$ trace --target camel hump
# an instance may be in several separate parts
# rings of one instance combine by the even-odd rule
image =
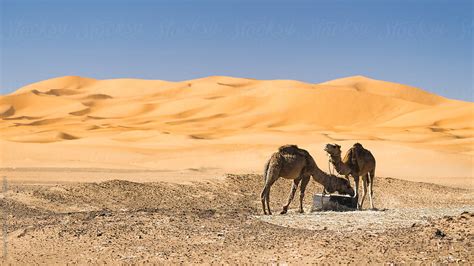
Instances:
[[[354,157],[355,161],[362,160],[375,160],[375,159],[371,152],[363,147],[360,143],[356,143],[351,149],[353,150],[353,159]]]
[[[353,148],[360,149],[358,148],[363,148],[362,144],[358,143],[355,143],[353,146]]]
[[[359,172],[359,166],[357,158],[358,156],[359,151],[360,151],[363,149],[361,144],[359,143],[355,143],[346,153],[342,161],[346,164],[355,172]]]
[[[289,145],[284,145],[280,147],[279,148],[279,152],[286,152],[290,153],[293,152],[298,151],[300,150],[297,145],[287,144]]]
[[[351,149],[353,150],[355,154],[360,155],[364,155],[368,153],[371,153],[366,149],[359,143],[355,143]]]
[[[300,148],[296,145],[285,145],[280,147],[278,153],[281,154],[299,155],[307,158],[312,156],[305,150]]]

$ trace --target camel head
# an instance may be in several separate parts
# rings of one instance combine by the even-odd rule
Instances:
[[[324,150],[329,154],[332,156],[340,157],[341,155],[341,146],[337,144],[326,144],[326,145]]]
[[[352,196],[356,195],[355,194],[354,190],[351,186],[349,181],[345,178],[341,178],[334,175],[331,175],[332,179],[331,185],[325,187],[326,191],[330,193],[339,192],[340,194],[344,194]]]

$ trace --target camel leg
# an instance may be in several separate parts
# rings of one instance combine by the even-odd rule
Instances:
[[[300,202],[299,211],[300,213],[304,213],[303,205],[303,201],[305,193],[306,186],[307,186],[310,180],[310,176],[303,176],[300,188]]]
[[[272,215],[272,211],[270,209],[270,189],[275,182],[278,178],[280,174],[280,168],[278,167],[270,167],[270,169],[268,169],[267,178],[265,182],[265,186],[262,193],[263,199],[266,205],[268,212],[269,215]]]
[[[270,189],[273,184],[276,180],[277,179],[268,179],[266,183],[264,188],[261,194],[262,201],[264,213],[266,215],[272,215],[269,203],[270,199]],[[268,212],[266,211],[267,209],[268,211]]]
[[[280,214],[286,214],[288,210],[290,204],[293,199],[300,181],[301,181],[301,178],[299,178],[294,180],[292,186],[287,203],[287,204],[283,206],[283,209]]]
[[[265,183],[264,188],[261,194],[261,197],[264,214],[267,215],[267,214],[271,215],[271,212],[269,202],[270,196],[269,198],[270,190],[270,189],[273,184],[279,177],[280,167],[277,165],[273,165],[268,168],[266,175]],[[266,208],[268,210],[268,214],[266,210]]]
[[[362,178],[363,183],[362,188],[362,196],[360,201],[360,205],[358,207],[359,210],[361,210],[363,205],[363,203],[365,199],[367,190],[368,174],[365,174]]]
[[[261,199],[263,211],[264,215],[267,215],[266,207],[265,203],[265,199],[266,191],[265,186],[261,193]]]
[[[369,181],[369,197],[371,209],[374,209],[373,198],[373,183],[375,175],[375,170],[374,168],[371,172],[370,170]]]
[[[358,192],[359,182],[359,176],[353,176],[354,178],[354,193],[355,193],[353,197],[356,198],[358,198],[359,190]]]
[[[273,181],[269,186],[267,190],[266,197],[266,204],[269,216],[270,215],[272,215],[271,209],[270,206],[270,191],[271,185],[275,182]]]
[[[272,214],[270,209],[269,202],[270,198],[269,196],[271,187],[276,180],[271,180],[267,181],[263,190],[261,194],[261,197],[264,215],[270,215]],[[267,211],[268,209],[268,213]]]
[[[265,182],[264,187],[261,193],[261,199],[263,211],[264,215],[267,215],[266,207],[265,203],[267,187],[266,185],[267,183],[267,178],[268,180],[266,173],[263,175],[265,176],[265,180],[264,180]]]

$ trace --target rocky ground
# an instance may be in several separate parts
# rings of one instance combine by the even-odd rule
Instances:
[[[296,213],[297,199],[292,205],[293,209],[286,215],[262,216],[259,196],[263,181],[260,175],[229,175],[223,178],[189,184],[157,183],[139,183],[117,180],[94,183],[41,184],[9,183],[7,192],[1,194],[0,202],[2,222],[7,233],[2,235],[7,247],[3,262],[52,264],[69,262],[90,263],[124,262],[131,263],[154,262],[177,263],[181,262],[198,263],[220,262],[225,263],[385,263],[430,262],[442,263],[457,262],[473,263],[474,259],[473,250],[474,190],[453,188],[430,184],[405,181],[389,178],[377,178],[374,189],[377,211],[347,212],[318,212],[308,213],[311,208],[311,196],[322,190],[313,180],[308,187],[305,202],[306,214]],[[279,179],[271,190],[271,200],[274,213],[278,213],[290,189],[291,181]]]

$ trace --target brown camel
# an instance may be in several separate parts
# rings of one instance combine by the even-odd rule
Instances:
[[[290,204],[293,199],[299,183],[301,182],[300,193],[300,201],[299,212],[303,214],[303,203],[304,193],[311,176],[317,182],[323,185],[326,191],[330,193],[337,191],[345,194],[354,195],[354,191],[350,185],[349,181],[343,178],[340,178],[334,175],[329,175],[319,169],[311,155],[305,150],[299,148],[295,145],[287,145],[279,147],[278,152],[273,153],[271,157],[266,164],[264,173],[265,185],[261,195],[262,206],[264,214],[272,214],[270,208],[270,188],[278,178],[282,177],[288,179],[292,179],[293,183],[287,204],[283,206],[282,214],[286,213]]]
[[[356,208],[361,209],[365,198],[368,186],[370,203],[371,209],[374,209],[373,200],[373,183],[375,176],[375,170],[376,162],[374,157],[370,151],[362,147],[361,143],[355,143],[347,152],[343,160],[341,157],[341,146],[336,144],[326,144],[325,150],[331,157],[330,161],[334,166],[336,170],[339,174],[344,175],[349,181],[349,175],[353,176],[355,183],[355,193],[354,198],[359,196],[358,186],[359,184],[359,179],[362,175],[363,185],[362,197]]]

